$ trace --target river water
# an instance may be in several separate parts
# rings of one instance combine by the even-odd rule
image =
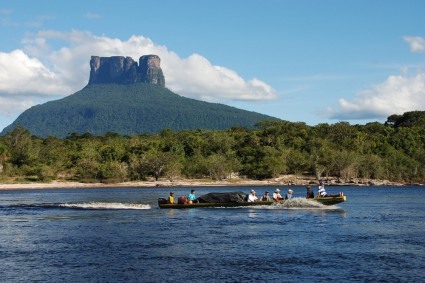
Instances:
[[[296,198],[287,204],[268,207],[183,209],[159,209],[156,203],[157,197],[167,197],[171,189],[166,188],[20,190],[0,191],[0,282],[252,282],[425,282],[425,187],[328,187],[327,191],[334,194],[343,189],[348,202],[328,207],[304,201],[305,187],[292,187]],[[240,191],[249,192],[249,187],[196,188],[197,196],[210,192]],[[173,188],[176,196],[187,195],[191,188]],[[256,187],[258,194],[274,188]]]

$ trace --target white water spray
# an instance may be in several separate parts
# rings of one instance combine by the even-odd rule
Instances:
[[[129,209],[138,210],[147,209],[151,209],[151,205],[147,204],[122,203],[116,203],[96,202],[91,202],[87,203],[82,203],[64,204],[60,204],[59,207],[69,208],[82,209]]]
[[[323,205],[323,204],[313,200],[309,200],[304,198],[293,198],[280,203],[275,203],[268,207],[271,209],[298,209],[327,210],[332,210],[339,209],[339,207],[334,205],[328,206],[330,205]]]

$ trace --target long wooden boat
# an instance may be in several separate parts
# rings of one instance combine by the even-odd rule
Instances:
[[[189,204],[190,203],[182,204],[177,203],[173,204],[165,203],[163,198],[158,199],[158,204],[159,208],[165,209],[169,209],[173,208],[177,209],[194,208],[222,207],[237,207],[260,206],[266,206],[276,204],[283,203],[287,200],[273,201],[267,201],[249,202],[245,201],[241,202],[226,202],[221,203],[215,202],[195,203]],[[333,205],[347,201],[346,200],[346,196],[334,196],[332,197],[327,197],[308,199],[310,201],[315,201],[320,203],[324,205]]]

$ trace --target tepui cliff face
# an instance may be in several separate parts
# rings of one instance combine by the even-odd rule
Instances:
[[[89,85],[94,84],[116,83],[117,84],[129,84],[141,82],[164,87],[165,85],[165,79],[160,64],[160,57],[156,55],[144,55],[139,58],[139,64],[130,57],[118,56],[106,57],[92,56],[90,62],[90,74]]]

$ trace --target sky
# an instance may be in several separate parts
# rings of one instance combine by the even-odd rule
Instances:
[[[425,108],[425,0],[323,0],[319,1],[309,0],[157,0],[153,1],[135,0],[108,1],[104,0],[76,0],[72,1],[50,0],[0,0],[0,130],[12,123],[21,113],[32,106],[59,99],[77,92],[88,84],[91,56],[130,56],[136,61],[143,55],[155,54],[160,57],[167,88],[182,96],[210,102],[220,103],[294,122],[303,122],[312,126],[322,123],[332,124],[343,121],[353,124],[365,124],[369,122],[385,122],[388,116]]]

